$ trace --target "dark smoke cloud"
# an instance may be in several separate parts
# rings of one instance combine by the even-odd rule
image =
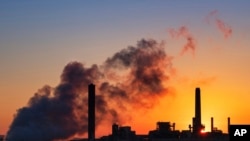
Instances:
[[[86,91],[86,85],[93,81],[92,79],[100,75],[98,74],[96,65],[87,69],[80,63],[74,62],[69,64],[65,67],[61,77],[61,83],[53,91],[48,85],[38,91],[29,101],[28,105],[18,110],[16,115],[12,123],[8,132],[7,137],[8,141],[52,141],[56,139],[64,139],[69,137],[76,133],[83,133],[87,131],[87,122],[86,124],[87,119],[86,96],[81,96],[81,91]]]
[[[8,141],[51,141],[68,139],[73,136],[79,134],[85,134],[87,131],[88,119],[87,110],[88,112],[87,101],[87,88],[90,83],[95,83],[97,88],[96,101],[96,124],[97,128],[103,122],[117,122],[121,124],[131,118],[128,113],[131,113],[130,109],[137,108],[137,111],[143,111],[153,107],[162,96],[171,93],[169,89],[168,82],[174,69],[171,62],[171,57],[167,56],[164,49],[164,44],[151,39],[147,40],[143,39],[138,42],[136,46],[131,46],[116,53],[105,61],[101,66],[93,65],[90,67],[85,67],[82,63],[76,62],[72,62],[66,65],[61,76],[61,82],[57,87],[53,88],[46,86],[39,90],[29,101],[28,105],[18,110],[7,134]]]
[[[180,54],[183,55],[190,50],[193,56],[195,55],[196,46],[196,42],[192,35],[191,34],[186,26],[182,26],[178,29],[177,30],[172,28],[168,31],[171,37],[174,38],[184,38],[186,39],[186,43],[183,47]]]
[[[224,38],[227,38],[231,36],[232,34],[232,28],[217,16],[218,15],[218,11],[216,10],[215,10],[211,12],[206,16],[206,20],[209,25],[211,22],[211,21],[215,24],[217,28],[224,36]]]

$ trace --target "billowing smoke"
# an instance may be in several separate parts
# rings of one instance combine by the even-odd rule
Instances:
[[[186,26],[181,26],[180,28],[176,30],[176,29],[171,28],[170,30],[169,28],[169,34],[170,34],[172,38],[181,38],[179,37],[186,39],[186,43],[183,47],[180,54],[182,55],[190,50],[193,56],[195,55],[196,44],[195,40],[191,34]]]
[[[155,106],[160,98],[170,93],[169,80],[173,71],[173,67],[171,62],[171,58],[165,52],[164,43],[159,43],[152,39],[147,40],[143,39],[138,41],[137,46],[131,46],[116,53],[105,61],[102,65],[93,65],[90,67],[85,67],[82,63],[76,62],[72,62],[66,65],[62,73],[60,84],[54,88],[46,86],[41,89],[31,98],[26,106],[18,110],[7,134],[7,141],[48,141],[65,140],[75,135],[86,133],[88,124],[87,90],[89,83],[93,83],[97,86],[96,105],[96,123],[97,128],[101,123],[106,122],[112,123],[114,122],[123,123],[127,120],[124,115],[125,114],[130,112],[129,110],[136,107],[138,111],[142,110],[144,111]]]
[[[72,62],[65,67],[61,76],[61,83],[54,89],[48,86],[46,86],[39,90],[29,101],[28,105],[18,110],[8,132],[7,137],[7,141],[52,141],[55,139],[64,139],[69,137],[76,133],[83,133],[87,131],[87,106],[86,108],[87,102],[86,96],[81,95],[87,91],[86,85],[92,82],[100,76],[100,74],[96,65],[94,65],[90,68],[86,68],[81,64],[76,62]]]
[[[232,34],[232,28],[222,20],[218,18],[218,12],[219,11],[215,10],[211,12],[206,16],[206,20],[209,25],[211,22],[211,21],[214,22],[214,23],[219,31],[224,35],[224,38],[227,38],[231,36]]]

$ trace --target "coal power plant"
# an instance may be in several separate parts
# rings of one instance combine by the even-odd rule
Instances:
[[[158,121],[156,124],[156,129],[151,130],[146,134],[136,134],[136,131],[132,130],[132,126],[121,126],[115,123],[112,125],[110,125],[111,134],[107,135],[97,138],[95,136],[97,116],[96,115],[96,109],[98,105],[96,105],[97,101],[97,96],[95,92],[95,85],[91,83],[88,86],[88,138],[72,139],[69,141],[229,141],[229,135],[223,132],[214,126],[214,117],[211,117],[211,132],[204,132],[205,127],[202,123],[201,98],[201,92],[200,88],[196,88],[195,91],[194,115],[192,119],[192,124],[189,124],[187,130],[176,130],[176,123],[172,123],[168,121]],[[9,141],[4,136],[0,136],[0,141]],[[227,118],[228,130],[229,134],[230,117]],[[53,141],[55,140],[50,140]]]
[[[214,119],[215,118],[211,117],[211,132],[203,132],[205,127],[202,123],[201,113],[201,91],[199,87],[195,89],[195,104],[194,116],[192,119],[192,125],[189,123],[188,130],[184,130],[180,131],[175,129],[176,123],[166,122],[157,122],[156,125],[157,128],[148,132],[148,134],[141,135],[137,135],[135,130],[134,132],[130,126],[120,126],[115,123],[111,126],[112,134],[98,138],[99,139],[95,138],[95,84],[90,84],[88,88],[89,90],[88,99],[89,105],[88,103],[89,108],[88,115],[88,139],[76,139],[70,141],[229,141],[229,135],[214,127]],[[230,124],[230,119],[228,116],[227,123],[228,121],[228,128]]]

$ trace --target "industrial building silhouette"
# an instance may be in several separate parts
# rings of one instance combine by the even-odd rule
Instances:
[[[215,118],[211,117],[211,132],[202,133],[202,130],[206,127],[202,124],[201,115],[201,95],[200,88],[195,88],[195,115],[192,119],[192,125],[189,124],[189,129],[180,131],[175,129],[175,123],[167,122],[157,122],[156,125],[157,128],[148,132],[148,134],[142,135],[137,135],[135,131],[131,130],[131,126],[120,126],[115,123],[112,126],[112,134],[95,139],[95,85],[90,83],[89,88],[88,100],[89,104],[88,103],[89,108],[88,112],[89,116],[88,123],[88,139],[76,139],[70,141],[104,141],[229,141],[229,135],[224,133],[220,130],[214,127],[214,119]],[[230,124],[230,119],[228,116],[228,129]]]
[[[201,112],[201,93],[200,88],[195,88],[195,115],[192,119],[192,125],[189,123],[188,130],[184,130],[180,131],[175,129],[175,123],[167,122],[156,122],[156,129],[150,131],[146,134],[140,135],[136,134],[136,131],[133,131],[130,126],[120,126],[115,123],[111,126],[112,134],[98,138],[95,138],[95,95],[96,97],[95,90],[95,84],[89,84],[88,87],[88,138],[82,139],[73,139],[69,141],[229,141],[229,135],[214,127],[214,119],[215,118],[211,117],[211,132],[202,133],[202,132],[205,127],[202,123]],[[230,118],[228,117],[227,121],[228,123],[228,134],[229,132]],[[0,141],[4,140],[4,136],[0,136]]]

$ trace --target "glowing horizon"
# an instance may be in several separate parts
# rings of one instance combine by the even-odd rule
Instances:
[[[98,88],[106,81],[113,85],[131,93],[126,100],[118,102],[124,102],[122,106],[114,102],[108,103],[109,109],[126,106],[124,111],[118,111],[122,119],[116,119],[122,121],[119,125],[128,125],[139,134],[147,134],[149,130],[153,130],[157,121],[167,121],[176,123],[176,130],[188,130],[188,125],[192,123],[194,115],[194,91],[196,87],[201,87],[201,121],[206,126],[205,131],[210,131],[210,118],[214,117],[214,126],[227,134],[227,118],[231,117],[231,123],[244,124],[250,123],[250,114],[245,111],[250,111],[249,100],[249,88],[248,83],[250,76],[249,60],[250,44],[248,31],[250,27],[248,1],[230,2],[226,7],[223,2],[219,3],[215,1],[205,2],[193,2],[155,1],[135,2],[131,1],[124,3],[115,2],[111,4],[107,2],[88,2],[62,3],[45,1],[41,2],[3,2],[0,6],[2,17],[0,21],[1,32],[0,37],[0,61],[1,67],[0,72],[1,76],[0,85],[1,102],[0,111],[0,134],[6,134],[16,115],[19,108],[26,107],[29,100],[40,89],[47,85],[53,89],[62,84],[63,71],[65,66],[75,61],[83,65],[85,69],[91,68],[94,64],[105,78],[92,79],[97,81]],[[119,57],[114,55],[130,47],[146,46],[151,42],[157,48],[137,49],[138,53],[132,63],[125,62],[122,66],[115,66]],[[111,133],[111,120],[112,115],[105,115],[107,119],[102,120],[97,129],[96,136],[99,137]],[[150,63],[151,56],[155,56],[155,64],[147,68],[134,67],[143,65],[143,61]],[[160,83],[150,83],[152,78],[146,75],[152,73],[161,79]],[[146,76],[145,83],[132,78],[140,73]],[[98,95],[110,93],[103,87],[97,90]],[[148,98],[136,97],[135,93],[140,93]],[[132,84],[136,86],[137,90],[132,89]],[[152,87],[158,84],[162,87]],[[147,84],[151,84],[149,90]],[[156,95],[151,96],[151,92]],[[149,101],[151,97],[154,101]],[[107,59],[111,60],[108,64]],[[145,70],[140,72],[137,70]]]

